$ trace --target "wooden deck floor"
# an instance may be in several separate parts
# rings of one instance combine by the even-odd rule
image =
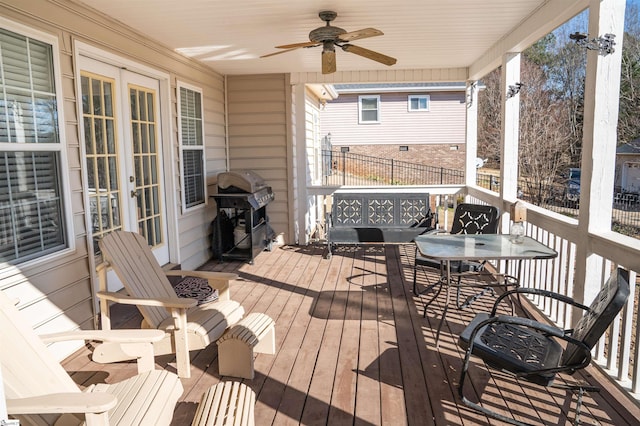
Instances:
[[[422,317],[422,301],[411,293],[413,246],[409,245],[372,246],[338,248],[330,260],[322,259],[323,247],[279,247],[259,255],[253,265],[237,262],[210,262],[202,269],[239,272],[241,278],[232,284],[232,298],[240,302],[247,312],[265,312],[276,321],[277,355],[258,355],[256,359],[256,379],[247,382],[257,393],[256,420],[258,425],[403,425],[452,425],[499,424],[481,416],[458,403],[457,384],[462,361],[456,337],[477,310],[485,310],[491,299],[480,299],[471,309],[450,311],[437,350],[434,343],[437,319],[442,307],[439,298],[428,310],[426,319]],[[564,393],[518,383],[487,371],[478,360],[471,369],[473,384],[466,394],[481,393],[484,402],[493,409],[503,410],[508,416],[538,424],[570,424],[575,416],[575,398]],[[189,425],[200,397],[206,388],[228,377],[219,377],[215,344],[199,352],[192,352],[192,378],[183,381],[185,391],[175,411],[173,425]],[[585,395],[581,419],[584,424],[640,425],[640,409],[626,401],[612,385],[606,385],[600,394]],[[116,381],[135,374],[135,364],[126,363],[103,366],[88,361],[88,350],[82,350],[66,360],[64,366],[82,386],[99,380]],[[135,309],[114,306],[113,316],[119,328],[139,326],[140,317]],[[157,367],[175,371],[175,359],[169,356],[157,357]],[[592,368],[577,378],[595,380],[600,372]],[[436,279],[432,272],[419,277],[420,282]]]

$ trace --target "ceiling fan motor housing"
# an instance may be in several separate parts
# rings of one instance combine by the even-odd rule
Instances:
[[[333,26],[324,26],[313,30],[309,33],[309,37],[310,41],[316,42],[320,43],[326,41],[337,41],[339,35],[346,33],[347,31],[341,28]]]
[[[309,33],[309,37],[310,41],[319,43],[327,41],[338,41],[338,36],[347,32],[347,31],[343,29],[338,27],[330,26],[330,22],[334,20],[337,16],[337,13],[333,11],[320,11],[319,14],[320,19],[326,22],[326,26],[320,27],[313,30]]]

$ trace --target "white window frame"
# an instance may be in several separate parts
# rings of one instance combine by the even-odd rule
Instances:
[[[55,251],[40,256],[36,255],[28,256],[23,261],[17,260],[10,264],[27,268],[32,265],[38,264],[64,256],[76,249],[76,243],[74,235],[70,180],[69,173],[64,172],[69,170],[67,141],[65,129],[64,100],[59,42],[56,36],[7,19],[0,16],[0,27],[4,29],[15,33],[50,45],[52,54],[53,78],[55,89],[57,116],[57,129],[59,137],[59,143],[18,143],[14,142],[0,143],[0,152],[57,152],[59,161],[59,179],[62,215],[61,220],[65,227],[64,232],[65,246]]]
[[[407,107],[409,112],[428,112],[430,109],[430,95],[408,95],[408,105]],[[420,108],[420,106],[416,109],[412,107],[412,102],[410,102],[414,99],[419,99],[417,100],[426,99],[426,108]]]
[[[379,124],[381,121],[381,108],[380,95],[358,95],[358,120],[359,124]],[[362,106],[362,102],[366,99],[375,99],[377,103],[377,120],[364,120],[362,115],[363,111]]]
[[[206,177],[207,176],[206,167],[204,123],[204,100],[203,89],[183,82],[178,81],[177,86],[178,142],[179,140],[181,165],[180,169],[181,191],[182,214],[206,207],[208,197]],[[183,88],[199,94],[200,96],[201,117],[202,145],[184,145],[182,135],[182,123],[181,92]],[[187,208],[186,198],[185,181],[184,170],[182,166],[185,151],[202,151],[203,190],[203,199],[201,203]]]

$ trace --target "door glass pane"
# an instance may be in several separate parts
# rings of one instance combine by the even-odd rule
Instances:
[[[143,159],[143,169],[144,185],[146,186],[150,185],[151,181],[151,177],[150,176],[151,172],[150,163],[150,159],[148,156],[144,156]]]
[[[95,140],[94,141],[97,154],[104,154],[105,152],[104,130],[103,127],[103,120],[94,115],[94,136]]]
[[[143,91],[139,91],[138,94],[139,99],[138,104],[139,109],[140,113],[139,112],[139,117],[141,121],[147,121],[146,104],[146,99]]]
[[[148,126],[146,125],[141,125],[140,128],[140,138],[141,152],[146,153],[148,153],[150,150],[148,136]]]
[[[103,81],[103,99],[105,112],[105,116],[113,117],[113,109],[112,84],[108,81]]]
[[[139,127],[140,127],[139,123],[135,122],[132,122],[132,138],[133,150],[134,154],[138,154],[141,152],[140,145],[140,132]]]
[[[155,126],[151,123],[148,127],[149,148],[150,152],[155,152],[157,148],[156,149],[155,130]]]
[[[90,93],[89,86],[88,88],[89,83],[89,79],[86,76],[82,76],[81,79],[82,101],[83,110],[83,114],[88,114],[89,112],[90,105],[90,101],[86,95],[84,94]]]
[[[116,153],[116,124],[113,106],[114,92],[114,81],[108,78],[87,73],[82,73],[82,98],[89,104],[83,110],[83,117],[85,133],[86,161],[86,166],[88,177],[89,203],[89,210],[91,225],[91,232],[94,239],[94,249],[97,255],[99,251],[97,240],[106,234],[122,227],[120,206],[121,204],[118,177],[118,159]]]
[[[157,168],[156,157],[151,157],[151,168],[150,172],[153,184],[157,184],[158,172]]]

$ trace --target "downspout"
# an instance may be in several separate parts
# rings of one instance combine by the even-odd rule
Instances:
[[[223,79],[224,101],[224,119],[225,141],[225,151],[226,171],[230,171],[230,160],[229,155],[230,157],[229,151],[230,153],[229,144],[229,132],[228,125],[229,127],[228,118],[228,84],[227,75],[224,75]]]

